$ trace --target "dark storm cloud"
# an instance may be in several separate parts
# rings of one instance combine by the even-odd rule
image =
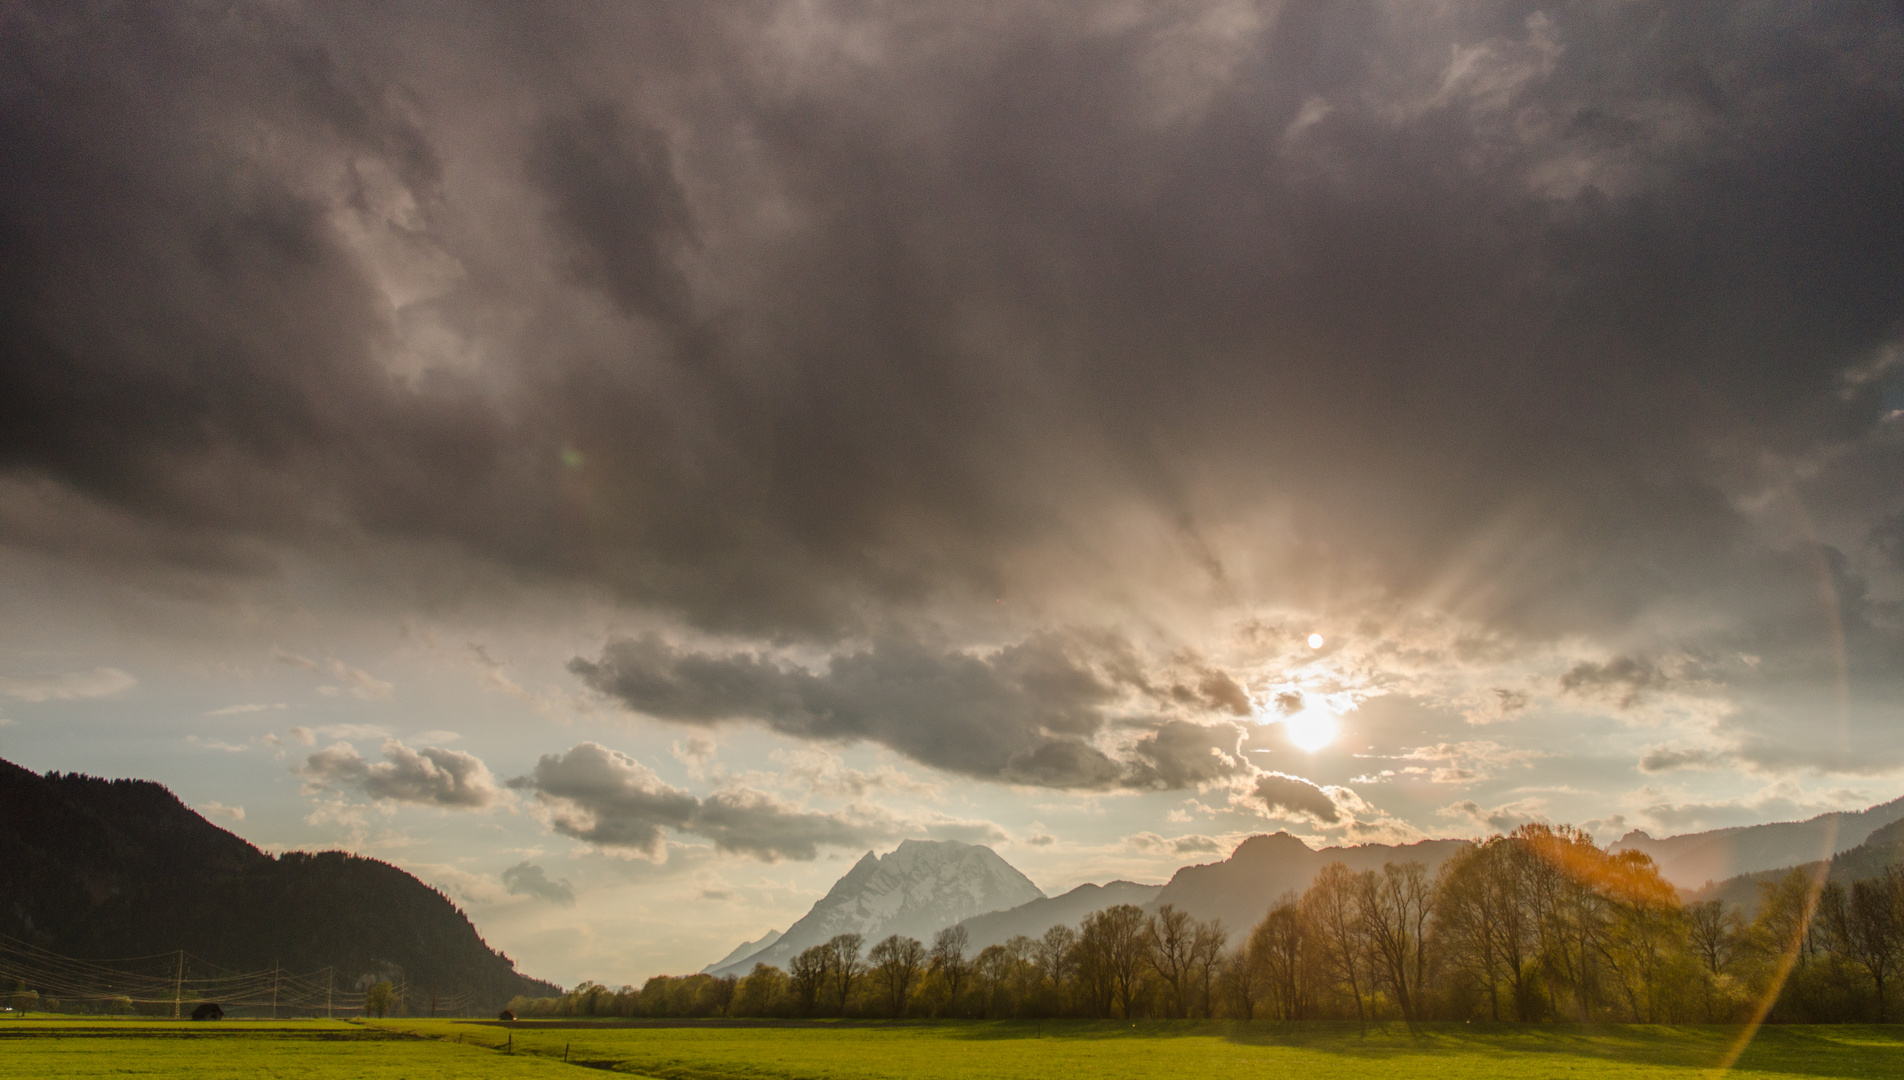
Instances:
[[[1647,773],[1708,769],[1729,764],[1735,760],[1734,754],[1702,748],[1685,748],[1655,747],[1643,755],[1639,764],[1640,771]]]
[[[852,822],[840,816],[801,810],[765,793],[743,789],[717,791],[703,799],[665,783],[640,761],[592,742],[584,742],[561,754],[543,755],[529,775],[509,782],[511,787],[532,792],[557,833],[605,848],[628,849],[655,858],[662,856],[667,829],[711,839],[717,849],[773,861],[783,858],[811,861],[821,845],[856,847],[885,835],[881,827]]]
[[[688,306],[688,286],[677,267],[675,255],[693,232],[684,194],[674,174],[665,135],[656,130],[626,121],[612,103],[596,102],[573,115],[550,118],[528,158],[534,181],[551,200],[559,232],[576,249],[572,269],[581,279],[606,292],[625,312],[671,323],[680,322]]]
[[[349,743],[341,742],[309,755],[305,764],[297,770],[311,788],[333,788],[359,791],[371,799],[476,811],[497,805],[506,796],[483,761],[468,753],[436,747],[414,749],[395,739],[386,739],[381,748],[383,762],[368,762]]]
[[[1304,778],[1273,772],[1256,777],[1250,793],[1273,813],[1280,812],[1291,815],[1311,818],[1319,823],[1332,824],[1341,820],[1341,810],[1327,792],[1313,782]]]
[[[1243,724],[1203,724],[1181,719],[1133,720],[1121,715],[1135,704],[1180,705],[1181,683],[1152,681],[1130,666],[1127,644],[1115,639],[1043,636],[986,653],[934,648],[909,638],[883,637],[866,649],[834,652],[816,672],[757,653],[713,653],[681,648],[652,635],[609,642],[599,659],[575,658],[569,666],[587,685],[634,712],[691,725],[753,720],[795,737],[840,742],[874,741],[934,768],[989,780],[1062,788],[1186,788],[1254,772],[1242,755]],[[1096,742],[1115,723],[1142,731],[1122,761],[1111,758]],[[1191,695],[1192,712],[1230,713],[1227,690],[1243,691],[1225,677],[1215,693]]]
[[[884,638],[866,650],[835,653],[818,673],[750,653],[719,654],[679,649],[652,635],[609,642],[599,660],[575,659],[569,667],[590,686],[636,712],[668,720],[700,724],[752,719],[797,737],[846,742],[864,740],[882,743],[922,763],[965,775],[1061,787],[1102,787],[1116,781],[1122,770],[1088,741],[1101,730],[1118,691],[1070,642],[1045,637],[981,655],[931,648],[907,639]]]
[[[1228,672],[1198,664],[1199,669],[1195,674],[1194,685],[1178,683],[1170,687],[1169,694],[1177,702],[1239,717],[1250,717],[1256,709],[1247,692]]]
[[[1883,518],[1871,529],[1870,540],[1894,566],[1904,570],[1904,509]]]
[[[1671,684],[1672,679],[1651,660],[1633,657],[1619,657],[1603,663],[1581,662],[1559,677],[1559,687],[1564,692],[1608,697],[1616,700],[1621,708],[1629,708],[1636,704],[1646,692],[1661,689]]]
[[[1681,619],[1775,670],[1818,664],[1820,579],[1847,613],[1855,695],[1900,672],[1896,629],[1830,560],[1837,550],[1892,551],[1904,498],[1896,419],[1904,371],[1904,30],[1893,6],[1188,4],[1161,8],[908,6],[906,18],[827,5],[540,7],[46,4],[9,6],[0,26],[0,543],[196,582],[267,575],[291,552],[364,575],[459,583],[459,555],[541,581],[578,582],[702,629],[830,652],[819,674],[748,652],[703,657],[621,642],[578,672],[634,707],[698,723],[743,714],[810,738],[869,739],[964,774],[1102,787],[1129,775],[1089,741],[1105,723],[1093,679],[1051,689],[1026,682],[1050,621],[1141,605],[1146,587],[1187,603],[1325,605],[1371,594],[1449,613],[1508,636],[1595,641],[1617,654],[1649,619]],[[894,628],[986,622],[1008,622],[1024,653],[930,656],[889,642]],[[1196,707],[1241,717],[1251,704],[1234,680],[1187,679]],[[1762,529],[1763,507],[1797,504],[1802,528]],[[931,699],[935,679],[975,708],[956,714]]]
[[[256,573],[271,567],[269,541],[300,543],[320,552],[344,539],[335,527],[441,535],[481,529],[493,549],[532,559],[537,545],[512,526],[540,516],[524,491],[505,492],[511,433],[471,386],[452,380],[427,388],[402,387],[375,359],[393,330],[389,309],[343,239],[339,216],[363,207],[378,176],[421,204],[407,239],[426,242],[440,172],[426,133],[407,118],[389,75],[365,72],[325,42],[326,31],[287,7],[178,5],[140,11],[77,3],[9,9],[0,59],[0,292],[0,467],[10,485],[0,519],[7,540],[132,564],[158,559],[203,572]]]
[[[574,906],[575,894],[573,888],[567,880],[549,878],[545,869],[526,860],[506,869],[499,875],[508,894],[533,897],[563,906]]]
[[[1128,780],[1133,786],[1172,789],[1191,787],[1254,771],[1246,762],[1241,747],[1246,731],[1237,724],[1202,725],[1173,719],[1132,745],[1132,756],[1137,761]]]

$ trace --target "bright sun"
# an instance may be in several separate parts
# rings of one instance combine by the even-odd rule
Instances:
[[[1289,741],[1304,751],[1314,752],[1328,745],[1338,734],[1338,719],[1335,714],[1319,706],[1310,706],[1284,719],[1283,722]]]

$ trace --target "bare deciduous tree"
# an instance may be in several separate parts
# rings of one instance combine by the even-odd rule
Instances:
[[[1427,972],[1427,926],[1433,910],[1433,894],[1424,865],[1414,862],[1403,864],[1386,864],[1381,875],[1369,870],[1353,877],[1357,922],[1370,959],[1372,981],[1387,988],[1406,1020],[1412,1021],[1420,1017],[1420,999]]]
[[[845,933],[834,936],[825,946],[829,951],[828,968],[842,1013],[847,1010],[852,1000],[853,988],[863,976],[866,969],[861,954],[864,939],[862,935],[855,933]]]
[[[1904,958],[1904,867],[1893,865],[1875,879],[1853,882],[1848,890],[1835,883],[1827,884],[1819,905],[1834,946],[1847,958],[1865,970],[1874,982],[1878,1022],[1885,1023],[1887,1010],[1886,984]]]
[[[1112,1004],[1117,1007],[1119,1016],[1131,1017],[1144,972],[1148,966],[1145,916],[1141,908],[1123,903],[1092,914],[1085,919],[1079,937],[1079,950],[1082,964],[1088,965]]]
[[[969,934],[963,926],[954,926],[940,930],[935,936],[931,952],[931,969],[939,973],[946,981],[951,997],[956,1000],[969,974],[969,963],[965,954],[969,944]]]
[[[1321,965],[1329,979],[1352,998],[1356,1019],[1366,1020],[1363,992],[1365,985],[1364,947],[1359,908],[1356,902],[1356,875],[1345,865],[1338,862],[1324,866],[1300,902],[1305,920],[1315,928]]]
[[[832,952],[830,945],[823,944],[809,947],[791,959],[788,972],[799,1009],[804,1013],[813,1013],[818,1007],[821,992],[828,985]]]
[[[1072,980],[1076,960],[1072,954],[1077,941],[1077,933],[1070,926],[1056,925],[1048,929],[1044,935],[1035,941],[1033,957],[1041,975],[1060,990]]]
[[[1230,935],[1219,918],[1196,923],[1191,950],[1191,985],[1196,992],[1202,1016],[1215,1017],[1215,985],[1221,969],[1221,963]]]
[[[1170,1016],[1183,1019],[1187,1012],[1189,983],[1192,971],[1195,936],[1195,922],[1188,914],[1177,909],[1172,905],[1164,904],[1146,921],[1144,931],[1146,960],[1163,982],[1169,998]]]
[[[927,963],[927,951],[922,943],[912,938],[894,934],[883,940],[873,947],[869,955],[875,978],[884,994],[891,1015],[897,1018],[904,1015],[911,991]]]
[[[1263,984],[1263,999],[1267,1001],[1277,1019],[1290,1020],[1307,1018],[1308,1012],[1308,987],[1319,960],[1314,932],[1293,895],[1272,909],[1252,932],[1247,947],[1247,961],[1252,971],[1260,971]]]

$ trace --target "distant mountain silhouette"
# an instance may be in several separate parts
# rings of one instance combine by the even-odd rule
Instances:
[[[1422,862],[1431,873],[1469,841],[1455,839],[1429,840],[1407,845],[1370,844],[1314,850],[1287,832],[1248,837],[1225,861],[1186,867],[1178,871],[1148,906],[1154,908],[1167,903],[1200,919],[1221,918],[1234,940],[1254,927],[1283,896],[1305,891],[1323,867],[1340,861],[1354,871],[1379,870],[1387,863]]]
[[[1904,863],[1904,818],[1871,832],[1862,844],[1834,855],[1826,872],[1827,880],[1845,884],[1878,876],[1889,866]],[[1759,883],[1779,880],[1796,867],[1815,868],[1821,860],[1738,875],[1717,883],[1709,883],[1703,888],[1690,894],[1690,899],[1698,901],[1718,899],[1751,915],[1757,911]]]
[[[709,965],[702,970],[702,974],[711,974],[722,968],[735,963],[763,950],[777,941],[784,935],[776,929],[770,929],[767,933],[757,940],[743,943],[721,959]]]
[[[1861,845],[1833,856],[1828,876],[1830,880],[1848,881],[1865,880],[1880,875],[1890,866],[1904,862],[1904,819],[1873,831]]]
[[[364,977],[401,979],[417,994],[467,995],[485,1012],[515,996],[559,993],[559,987],[518,974],[507,957],[489,948],[465,915],[444,895],[391,864],[339,852],[287,853],[275,858],[199,816],[158,783],[51,773],[42,776],[0,760],[0,933],[67,956],[93,958],[147,955],[182,949],[224,969],[310,971],[333,966],[339,989],[348,989]]]
[[[1696,889],[1741,875],[1818,861],[1861,845],[1878,829],[1904,819],[1904,797],[1860,811],[1827,813],[1807,820],[1720,829],[1656,839],[1641,831],[1630,832],[1610,847],[1613,851],[1639,850],[1653,857],[1665,879],[1684,889]]]
[[[887,935],[898,934],[928,941],[939,930],[977,914],[1009,908],[1043,896],[1042,890],[988,847],[952,841],[906,840],[894,851],[877,858],[869,851],[812,909],[769,946],[713,969],[713,974],[745,974],[760,962],[784,968],[793,956],[840,933],[861,933],[868,948]]]
[[[1084,884],[1056,897],[1042,897],[1012,908],[973,917],[961,923],[967,930],[969,946],[974,953],[990,945],[1001,944],[1018,934],[1036,938],[1055,925],[1077,926],[1090,913],[1120,904],[1131,904],[1142,907],[1152,902],[1164,887],[1119,880],[1104,885]]]
[[[1150,911],[1168,903],[1200,919],[1221,918],[1234,941],[1247,932],[1286,894],[1300,894],[1324,866],[1339,860],[1355,870],[1380,870],[1385,863],[1423,862],[1431,873],[1468,841],[1454,839],[1425,841],[1410,845],[1363,845],[1315,850],[1287,832],[1249,837],[1225,861],[1181,868],[1166,885],[1147,885],[1124,881],[1083,885],[1056,897],[1034,899],[1022,905],[964,920],[973,951],[1020,934],[1037,938],[1053,925],[1078,926],[1088,914],[1119,904],[1132,904]]]

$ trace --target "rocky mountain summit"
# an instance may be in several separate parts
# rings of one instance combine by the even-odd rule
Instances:
[[[777,939],[760,949],[711,969],[713,974],[745,974],[760,962],[785,968],[789,958],[840,933],[860,933],[869,945],[893,933],[928,941],[937,931],[976,915],[1012,908],[1044,897],[1042,890],[988,847],[952,841],[906,840],[884,857],[868,852],[810,911]]]

